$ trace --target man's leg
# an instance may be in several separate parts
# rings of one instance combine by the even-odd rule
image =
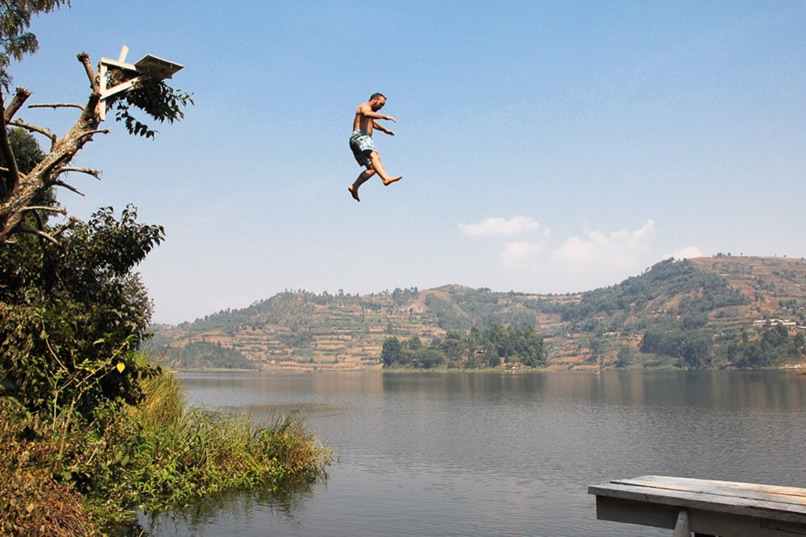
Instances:
[[[403,178],[401,176],[390,177],[385,171],[381,162],[379,154],[374,150],[370,155],[370,159],[372,163],[372,168],[376,171],[383,181],[384,185],[388,185]]]
[[[369,168],[360,174],[354,183],[348,187],[348,190],[356,201],[360,201],[358,194],[358,188],[375,174],[375,169]]]

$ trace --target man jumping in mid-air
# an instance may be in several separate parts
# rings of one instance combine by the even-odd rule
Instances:
[[[366,170],[361,173],[353,184],[347,188],[356,201],[360,201],[358,194],[359,187],[376,173],[381,177],[385,186],[402,179],[402,176],[389,176],[385,171],[371,137],[373,130],[376,129],[394,137],[394,132],[380,125],[376,120],[387,120],[397,122],[393,117],[377,113],[386,103],[386,97],[379,93],[374,93],[369,100],[358,107],[355,114],[353,125],[353,130],[349,143],[354,156],[359,165],[365,166]]]

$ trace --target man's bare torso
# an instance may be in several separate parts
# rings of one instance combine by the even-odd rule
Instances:
[[[362,130],[371,135],[373,130],[373,119],[364,114],[363,112],[372,111],[372,107],[369,102],[365,102],[357,108],[353,124],[353,131],[358,130]]]

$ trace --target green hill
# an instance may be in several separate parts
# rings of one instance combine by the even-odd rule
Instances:
[[[464,342],[467,354],[486,352],[472,346],[470,340],[492,327],[532,328],[541,339],[549,368],[647,367],[764,367],[800,363],[806,359],[806,260],[719,256],[682,261],[666,260],[639,275],[609,287],[581,293],[553,295],[496,292],[453,285],[423,291],[413,288],[362,296],[317,294],[304,291],[284,292],[240,310],[227,310],[178,326],[156,326],[152,349],[169,364],[186,367],[244,367],[245,362],[259,368],[281,367],[291,369],[380,367],[384,342],[393,337],[404,345],[416,338],[416,345],[445,344],[446,338]]]

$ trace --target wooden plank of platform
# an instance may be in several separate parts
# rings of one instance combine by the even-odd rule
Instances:
[[[614,480],[604,484],[589,486],[589,493],[596,495],[597,519],[607,520],[673,529],[679,526],[682,512],[686,511],[686,523],[692,532],[725,537],[779,537],[806,534],[806,489],[746,483],[661,476],[644,476],[635,478]]]

